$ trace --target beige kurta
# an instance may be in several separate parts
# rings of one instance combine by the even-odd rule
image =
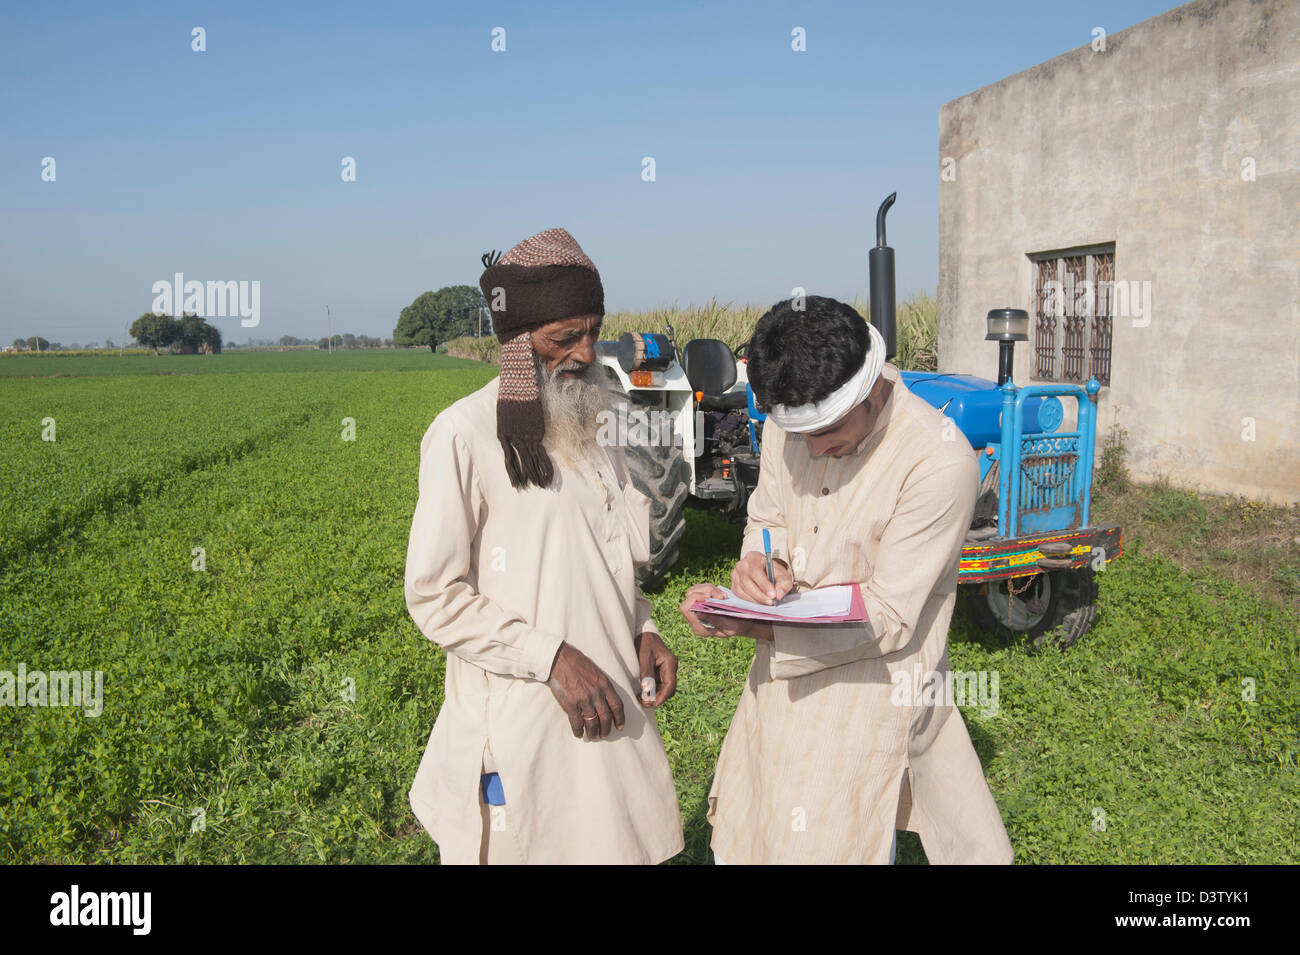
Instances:
[[[893,673],[904,671],[914,691],[947,669],[947,630],[954,605],[960,552],[976,499],[978,464],[970,445],[949,419],[905,388],[895,367],[887,363],[882,372],[895,386],[872,431],[854,451],[839,459],[811,456],[804,436],[784,433],[768,419],[764,427],[760,481],[750,503],[741,554],[763,549],[762,529],[770,529],[774,553],[790,561],[798,587],[859,583],[869,622],[831,626],[774,626],[774,642],[759,641],[741,700],[723,745],[709,799],[713,850],[726,863],[887,863],[895,827],[919,832],[930,863],[1009,863],[1012,849],[959,711],[952,706],[896,705],[899,698],[916,702],[917,692],[895,692]]]
[[[499,771],[506,804],[496,811],[490,839],[509,838],[527,863],[658,863],[684,848],[674,782],[652,711],[639,705],[639,667],[633,641],[638,632],[655,629],[649,604],[635,584],[634,562],[649,556],[649,502],[629,482],[621,450],[591,446],[593,465],[588,475],[556,461],[559,487],[518,491],[510,485],[496,433],[496,379],[439,414],[422,438],[418,498],[408,545],[405,581],[407,607],[422,633],[446,650],[445,699],[410,791],[411,808],[439,846],[444,863],[477,863],[483,830],[479,798],[480,772]],[[578,740],[546,683],[561,640],[588,655],[613,681],[623,702],[626,726],[600,741]]]

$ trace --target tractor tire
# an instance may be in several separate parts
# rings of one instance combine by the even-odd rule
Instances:
[[[650,556],[648,561],[637,566],[637,581],[644,591],[657,589],[678,558],[679,547],[685,528],[684,508],[689,492],[689,473],[682,446],[675,444],[667,445],[630,442],[624,449],[627,467],[634,486],[650,500]],[[627,419],[632,410],[652,410],[619,393],[611,393],[611,406],[623,420],[621,434],[633,434]]]
[[[980,629],[1008,643],[1020,637],[1027,637],[1035,649],[1050,647],[1064,650],[1075,644],[1088,630],[1094,620],[1098,590],[1093,570],[1085,568],[1041,572],[1023,592],[1008,598],[1007,581],[997,581],[967,588],[967,600],[972,617]],[[1018,588],[1024,584],[1025,578],[1017,578],[1013,581]],[[1009,600],[1011,624],[1007,626]]]
[[[970,527],[974,528],[997,525],[998,519],[999,463],[995,461],[990,468],[978,490],[976,505]]]

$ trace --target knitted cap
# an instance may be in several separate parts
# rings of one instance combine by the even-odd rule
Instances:
[[[571,235],[563,228],[551,228],[521,241],[502,256],[493,259],[491,252],[483,257],[485,268],[479,283],[491,311],[494,332],[503,344],[524,329],[571,317],[604,314],[603,288],[596,267]]]
[[[492,314],[493,330],[502,345],[497,411],[497,430],[511,484],[522,491],[530,483],[547,488],[553,479],[553,465],[543,446],[545,421],[530,330],[553,321],[582,316],[604,314],[603,288],[596,267],[567,230],[553,227],[519,242],[504,255],[492,251],[481,256],[485,268],[479,283]]]

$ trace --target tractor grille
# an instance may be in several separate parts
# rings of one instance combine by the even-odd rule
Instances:
[[[1048,511],[1061,507],[1067,507],[1077,503],[1074,491],[1074,479],[1079,453],[1078,436],[1039,437],[1022,438],[1019,498],[1019,508],[1022,514]]]

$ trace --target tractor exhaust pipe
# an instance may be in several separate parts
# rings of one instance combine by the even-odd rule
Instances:
[[[896,199],[896,192],[890,194],[879,207],[876,218],[876,247],[869,250],[869,278],[870,320],[886,343],[886,361],[890,360],[896,356],[896,319],[894,250],[886,244],[885,216]]]

